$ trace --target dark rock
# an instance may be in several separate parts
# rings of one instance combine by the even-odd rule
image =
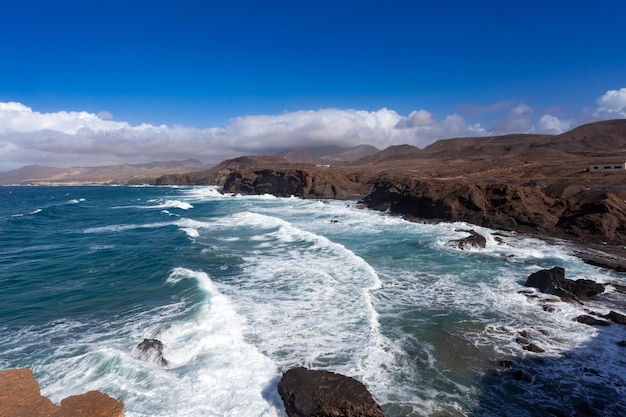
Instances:
[[[591,298],[600,293],[604,292],[605,286],[588,279],[570,280],[565,278],[565,272],[563,268],[559,267],[554,267],[549,270],[541,270],[530,275],[527,280],[525,285],[528,287],[536,287],[540,292],[556,295],[565,300],[581,300]]]
[[[553,306],[549,305],[543,305],[542,307],[544,311],[551,313],[555,312],[556,310],[557,309]]]
[[[473,230],[461,230],[470,234],[470,236],[463,238],[449,241],[448,244],[449,245],[457,247],[462,250],[475,248],[476,249],[484,249],[486,246],[486,238]]]
[[[160,340],[156,339],[149,339],[145,338],[137,347],[137,351],[139,352],[138,358],[143,360],[156,363],[161,366],[165,367],[168,366],[168,362],[163,356],[163,351],[164,345]]]
[[[523,349],[528,351],[537,353],[541,353],[545,352],[545,350],[537,345],[533,343],[531,343],[523,347]]]
[[[223,192],[247,194],[270,194],[280,197],[287,197],[294,196],[304,198],[327,199],[348,199],[357,197],[361,194],[360,190],[361,186],[339,172],[320,170],[313,167],[307,169],[295,168],[249,168],[230,172],[224,181]]]
[[[352,378],[327,371],[313,370],[301,367],[291,369],[284,374],[278,386],[278,390],[284,404],[288,417],[383,417],[382,409],[374,400],[363,384]]]
[[[531,342],[526,338],[522,337],[518,337],[515,339],[516,343],[517,343],[521,345],[527,345]]]
[[[618,346],[626,348],[626,340],[623,340],[617,343]]]
[[[498,360],[497,362],[496,360],[496,365],[501,368],[506,369],[511,369],[513,366],[513,361],[511,360]]]
[[[626,325],[626,315],[621,314],[614,311],[610,311],[608,315],[602,316],[612,321],[617,324]]]
[[[516,370],[512,375],[515,380],[526,382],[530,382],[532,381],[532,377],[520,369]]]
[[[580,253],[576,255],[578,255],[585,263],[603,268],[614,270],[618,272],[626,272],[626,260],[623,259],[611,258],[607,256],[602,256]]]
[[[610,325],[610,322],[603,320],[597,319],[591,316],[587,315],[581,315],[575,318],[577,322],[589,325],[608,326]]]

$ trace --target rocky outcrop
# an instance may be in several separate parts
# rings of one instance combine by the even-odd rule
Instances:
[[[362,200],[368,207],[379,210],[389,210],[397,213],[408,214],[418,218],[440,221],[462,221],[487,227],[513,230],[544,231],[554,228],[563,209],[556,201],[533,188],[504,184],[478,183],[463,183],[451,181],[429,181],[406,178],[389,178],[384,176],[375,181],[375,190]]]
[[[617,324],[624,325],[626,325],[626,315],[614,311],[610,311],[606,316],[603,316],[606,318]]]
[[[352,378],[331,372],[318,370],[311,370],[301,367],[288,370],[283,376],[278,386],[278,390],[285,406],[288,417],[383,417],[382,409],[374,400],[363,384]]]
[[[163,344],[160,340],[156,339],[145,339],[140,343],[139,343],[136,349],[136,356],[140,359],[149,362],[155,363],[160,366],[164,367],[168,366],[168,362],[163,356]]]
[[[464,238],[452,240],[447,243],[452,246],[457,247],[462,250],[471,249],[482,249],[486,248],[486,238],[480,234],[473,230],[457,230],[457,231],[469,233],[470,235]]]
[[[0,371],[0,417],[84,417],[88,416],[107,417],[124,417],[123,408],[124,404],[98,391],[91,391],[85,394],[71,396],[61,401],[60,406],[55,405],[48,398],[41,396],[39,384],[33,377],[32,371],[28,369],[13,369]]]
[[[564,269],[560,267],[554,267],[549,270],[541,270],[530,275],[525,284],[528,287],[534,287],[544,293],[556,295],[565,300],[578,301],[591,298],[605,291],[604,285],[586,279],[572,280],[566,279]]]
[[[353,182],[346,176],[336,171],[330,172],[314,169],[287,168],[283,169],[263,168],[250,168],[231,172],[226,179],[223,186],[223,192],[230,193],[255,194],[270,194],[281,197],[294,196],[304,198],[339,199],[348,199],[357,197],[361,195],[359,191],[361,187],[357,182]]]
[[[575,239],[585,239],[590,242],[616,244],[626,244],[626,201],[613,194],[593,194],[582,192],[561,199],[555,188],[549,194],[538,187],[503,183],[472,182],[451,180],[424,180],[386,175],[382,175],[374,181],[374,191],[363,199],[363,203],[374,209],[408,215],[414,218],[436,221],[462,221],[490,228],[510,230],[526,233]]]

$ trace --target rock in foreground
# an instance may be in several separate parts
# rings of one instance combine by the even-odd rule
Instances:
[[[363,384],[352,378],[331,372],[318,370],[311,370],[301,367],[291,369],[284,374],[278,386],[278,390],[285,406],[288,417],[384,417],[381,407],[374,400]]]
[[[591,280],[581,279],[574,281],[565,278],[565,272],[563,268],[559,267],[554,267],[549,270],[541,270],[530,275],[527,280],[525,285],[528,287],[534,287],[544,293],[556,295],[565,300],[573,300],[578,301],[591,298],[605,291],[605,287]]]
[[[84,417],[88,416],[101,417],[124,417],[123,408],[124,404],[98,391],[91,391],[85,394],[71,396],[61,401],[61,405],[57,406],[45,397],[41,396],[39,384],[34,378],[31,369],[13,369],[0,371],[0,417]]]

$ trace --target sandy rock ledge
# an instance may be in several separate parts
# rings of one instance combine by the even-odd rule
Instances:
[[[31,369],[12,369],[0,371],[0,417],[124,417],[124,404],[98,391],[92,391],[79,395],[71,396],[62,400],[60,407],[40,394],[40,385],[34,378]]]

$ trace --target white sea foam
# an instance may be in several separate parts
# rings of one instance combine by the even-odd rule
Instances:
[[[80,198],[78,199],[72,199],[67,201],[66,204],[72,205],[73,204],[78,204],[85,201],[85,198]]]
[[[246,316],[250,323],[247,334],[251,341],[285,370],[292,366],[308,366],[316,368],[328,368],[354,376],[368,382],[374,380],[389,384],[389,375],[380,368],[380,363],[393,363],[392,345],[380,332],[378,315],[371,302],[370,292],[379,289],[381,284],[373,268],[347,248],[324,237],[297,228],[280,218],[249,212],[242,212],[230,216],[227,220],[231,227],[249,236],[245,241],[251,247],[243,257],[244,261],[242,277],[231,285],[223,284],[223,291],[227,292],[241,313]]]
[[[175,285],[185,280],[194,280],[205,299],[198,308],[194,308],[191,316],[178,304],[126,318],[127,322],[113,322],[82,335],[80,340],[72,341],[71,334],[88,330],[89,325],[73,322],[61,322],[39,335],[44,340],[51,336],[68,338],[66,342],[58,346],[54,361],[34,365],[36,374],[45,370],[45,375],[42,379],[42,393],[57,402],[64,397],[94,389],[99,389],[125,402],[125,415],[132,417],[163,416],[180,416],[189,417],[201,415],[214,416],[284,416],[276,388],[278,373],[276,365],[253,346],[244,340],[245,319],[237,314],[229,300],[217,288],[206,273],[176,267],[167,279],[167,285]],[[145,338],[157,337],[164,344],[163,357],[169,362],[165,368],[154,362],[138,359],[133,345]],[[158,323],[170,322],[164,327]]]
[[[157,201],[153,201],[158,204],[146,206],[143,206],[143,208],[154,208],[161,209],[172,208],[176,208],[184,210],[188,210],[193,208],[193,205],[185,201],[177,200],[161,200]]]

